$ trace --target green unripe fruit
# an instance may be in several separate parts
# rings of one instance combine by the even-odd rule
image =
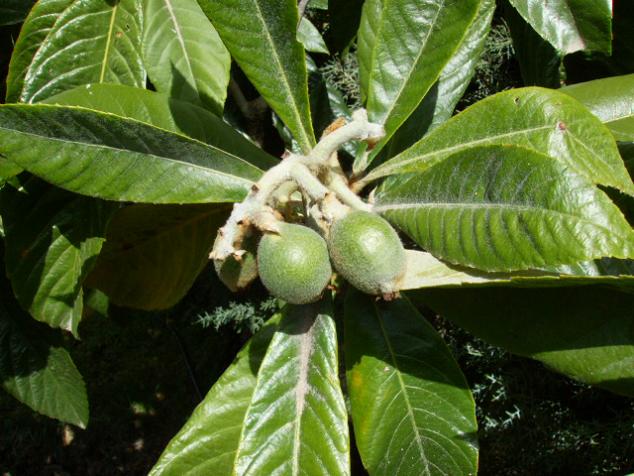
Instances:
[[[293,304],[303,304],[313,302],[317,300],[330,280],[332,273],[326,241],[317,233],[311,229],[304,226],[285,223],[280,223],[279,234],[265,233],[260,242],[257,253],[257,260],[260,277],[264,285],[271,294]]]
[[[405,273],[406,259],[405,250],[396,232],[386,220],[374,213],[362,211],[353,211],[332,223],[329,236],[328,245],[332,262],[337,272],[356,288],[368,294],[389,296],[399,291],[399,281]]]
[[[242,247],[246,252],[238,260],[232,256],[230,256],[223,260],[214,260],[214,266],[217,274],[220,279],[231,291],[236,292],[245,289],[251,282],[257,278],[258,272],[256,259],[257,239],[255,235],[251,235],[244,240]]]

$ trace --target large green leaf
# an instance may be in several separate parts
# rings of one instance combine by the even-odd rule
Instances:
[[[634,74],[606,78],[573,85],[560,89],[564,93],[570,95],[582,103],[607,126],[618,141],[634,141]]]
[[[346,408],[338,378],[337,339],[329,298],[317,304],[300,306],[288,306],[259,370],[257,382],[245,417],[235,462],[234,475],[286,474],[291,475],[303,474],[333,476],[350,474],[348,423]]]
[[[350,292],[345,303],[345,348],[348,388],[357,445],[364,465],[372,476],[440,474],[461,475],[476,474],[478,455],[476,436],[475,404],[465,379],[446,345],[433,328],[405,298],[390,302],[379,301],[358,292]]]
[[[134,119],[170,131],[180,133],[209,144],[236,155],[261,168],[266,169],[277,164],[279,160],[271,156],[255,145],[218,117],[201,107],[155,92],[123,85],[107,84],[94,84],[79,87],[59,94],[47,99],[44,103],[83,107]]]
[[[192,285],[195,279],[208,261],[208,256],[218,229],[228,217],[229,207],[220,205],[142,205],[130,206],[120,210],[113,216],[107,231],[107,241],[87,282],[89,286],[97,288],[105,292],[113,303],[124,306],[149,310],[169,308],[179,302]]]
[[[424,134],[445,122],[452,116],[456,105],[469,85],[481,56],[488,34],[496,5],[494,0],[482,0],[475,20],[470,26],[460,46],[443,69],[437,82],[430,90],[417,108],[396,132],[386,147],[387,157],[391,157],[403,151],[419,140]]]
[[[4,273],[0,273],[0,380],[4,389],[20,401],[39,413],[85,428],[89,418],[88,401],[84,383],[70,356],[50,329],[32,320],[20,307],[11,292],[9,283],[4,276]]]
[[[239,201],[243,199],[255,180],[262,174],[260,170],[242,159],[215,147],[129,119],[75,107],[43,105],[2,105],[0,109],[0,153],[26,170],[54,184],[75,192],[107,199],[153,203],[197,203]]]
[[[610,53],[612,36],[611,25],[612,10],[611,2],[604,0],[589,1],[585,0],[564,0],[554,1],[532,0],[510,0],[510,2],[530,25],[546,40],[564,54],[572,53],[582,50],[592,50]]]
[[[554,158],[598,184],[610,186],[634,196],[634,185],[625,168],[609,130],[593,115],[579,103],[565,94],[545,89],[532,87],[502,92],[478,102],[432,132],[412,147],[377,168],[369,174],[367,180],[393,174],[424,170],[452,154],[478,145],[495,144],[514,144],[530,148]]]
[[[231,59],[219,36],[202,11],[196,0],[145,0],[144,7],[143,51],[145,63],[150,79],[157,90],[173,97],[205,106],[221,116],[224,105],[229,78]]]
[[[583,382],[600,386],[625,395],[634,396],[634,302],[634,295],[607,288],[586,286],[566,289],[475,289],[429,290],[415,293],[416,300],[420,300],[440,314],[494,345],[502,346],[512,352],[542,361],[549,367]]]
[[[85,0],[73,2],[60,14],[34,55],[26,73],[20,99],[24,102],[38,102],[60,92],[82,84],[108,82],[126,84],[143,88],[145,84],[145,73],[141,56],[141,16],[139,0]]]
[[[40,0],[35,5],[22,26],[21,30],[12,52],[7,79],[7,85],[6,102],[17,102],[20,98],[24,83],[24,78],[31,63],[36,53],[50,32],[60,14],[71,4],[73,0]]]
[[[485,146],[461,151],[423,172],[400,175],[388,179],[377,193],[375,208],[432,254],[447,261],[488,271],[510,271],[573,263],[605,257],[634,258],[634,232],[621,213],[608,197],[588,180],[557,161],[531,150],[513,146]]]
[[[3,0],[3,2],[0,6],[0,25],[7,25],[22,22],[26,17],[30,9],[34,6],[35,0]]]
[[[273,2],[262,0],[199,0],[202,9],[211,20],[231,54],[263,97],[289,128],[304,152],[309,151],[315,143],[310,117],[306,67],[304,50],[296,37],[298,21],[297,1],[293,0],[280,0]]]
[[[407,266],[405,274],[399,283],[399,290],[409,290],[426,288],[457,287],[507,286],[516,287],[567,287],[594,284],[604,284],[614,286],[626,290],[634,291],[634,261],[607,259],[576,263],[572,265],[564,265],[548,267],[541,271],[533,271],[509,273],[489,273],[474,269],[449,264],[440,260],[427,252],[412,250],[406,250],[407,258]]]
[[[77,337],[77,327],[82,316],[83,302],[82,284],[92,267],[105,239],[105,228],[112,206],[97,200],[74,195],[54,187],[32,176],[23,182],[19,190],[9,187],[4,188],[0,194],[0,207],[5,233],[7,273],[19,302],[35,319],[71,332]]]
[[[364,5],[358,37],[358,53],[361,89],[370,120],[386,125],[386,137],[382,140],[383,145],[415,109],[438,78],[445,65],[456,51],[478,11],[480,0],[464,0],[447,2],[443,0],[411,0],[395,2],[387,0],[367,0]],[[380,143],[376,150],[381,148]]]
[[[241,440],[243,423],[256,386],[256,378],[263,359],[279,320],[278,316],[271,319],[246,345],[240,352],[234,362],[218,380],[178,434],[172,439],[151,471],[150,476],[164,475],[184,476],[213,474],[215,476],[234,476],[234,462],[237,449]]]

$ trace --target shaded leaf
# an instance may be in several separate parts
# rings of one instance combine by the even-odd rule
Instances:
[[[47,99],[44,103],[84,107],[133,119],[173,132],[180,133],[209,144],[236,155],[261,168],[266,169],[277,164],[279,160],[271,156],[255,145],[218,117],[203,108],[156,92],[123,85],[107,84],[94,84],[79,87],[59,94]]]
[[[617,141],[634,141],[634,74],[606,78],[573,85],[562,88],[560,91],[571,96],[583,104],[608,127]]]
[[[329,27],[325,34],[325,40],[330,50],[334,53],[338,53],[343,51],[349,47],[356,35],[360,22],[364,0],[328,0]]]
[[[75,192],[107,199],[153,203],[197,203],[241,201],[253,183],[262,174],[259,169],[234,155],[203,143],[132,120],[80,108],[45,105],[2,105],[0,109],[0,153],[28,171],[54,184]]]
[[[16,296],[21,305],[37,320],[71,332],[78,338],[78,326],[82,316],[83,302],[82,284],[92,267],[105,239],[105,228],[112,209],[111,205],[96,200],[74,195],[56,188],[31,176],[23,182],[19,190],[9,187],[3,189],[0,195],[0,205],[5,233],[7,274],[10,279]]]
[[[554,88],[560,87],[560,70],[562,58],[557,50],[547,41],[542,38],[522,17],[510,4],[504,3],[504,13],[511,33],[515,55],[519,64],[524,86],[538,86]]]
[[[539,360],[554,370],[586,383],[600,386],[621,394],[634,397],[634,295],[607,288],[587,287],[547,289],[499,289],[429,290],[415,293],[416,300],[422,301],[444,317],[450,319],[470,332],[494,345],[503,347],[514,353]]]
[[[553,2],[546,2],[538,0],[509,0],[527,22],[546,40],[564,54],[572,53],[582,50],[592,50],[601,51],[609,54],[611,50],[611,40],[612,36],[611,25],[612,10],[611,2],[603,1],[588,2],[584,0],[564,0]]]
[[[149,476],[168,475],[181,476],[185,474],[213,474],[217,476],[229,476],[234,474],[234,460],[241,438],[241,431],[256,385],[256,378],[267,349],[279,322],[279,316],[272,318],[245,346],[240,352],[233,363],[216,382],[203,401],[195,410],[185,425],[170,442],[151,471]]]
[[[83,84],[108,82],[143,87],[145,82],[145,75],[141,55],[141,21],[140,2],[136,0],[121,0],[114,2],[106,0],[86,0],[79,2],[73,2],[61,13],[35,53],[26,73],[20,98],[22,102],[37,102],[63,91]]]
[[[85,428],[89,419],[88,401],[84,382],[67,351],[60,345],[59,341],[49,328],[32,320],[20,307],[11,292],[9,283],[4,276],[4,273],[0,273],[0,379],[3,388],[17,399],[36,411],[47,416]]]
[[[122,306],[150,310],[169,308],[179,302],[191,287],[195,279],[208,262],[208,256],[214,241],[217,230],[225,221],[230,211],[227,206],[217,205],[134,205],[118,210],[108,226],[106,243],[86,284],[104,291],[113,303]]]
[[[368,0],[364,5],[358,36],[358,54],[361,91],[371,121],[385,124],[386,135],[368,160],[372,159],[418,105],[438,78],[446,64],[458,48],[468,28],[473,21],[480,5],[480,0],[463,0],[459,2],[447,2],[440,0],[411,0],[399,2],[389,2],[381,0]]]
[[[226,95],[231,63],[231,58],[217,33],[201,9],[196,0],[145,0],[144,5],[143,55],[150,79],[158,91],[175,98],[205,106],[221,117]]]
[[[47,37],[61,13],[71,4],[73,0],[39,0],[34,6],[21,28],[20,33],[13,49],[7,77],[7,85],[6,102],[16,102],[20,100],[24,83],[24,79],[28,69],[31,64],[36,53]]]
[[[423,172],[395,176],[386,181],[377,194],[375,209],[404,231],[423,248],[438,257],[453,263],[489,271],[509,271],[572,263],[604,257],[634,258],[634,232],[618,209],[607,196],[589,181],[555,160],[527,149],[511,146],[487,146],[461,151]]]
[[[374,170],[366,177],[368,181],[387,175],[424,170],[452,154],[475,146],[491,144],[512,144],[526,147],[552,157],[598,184],[610,186],[634,196],[634,185],[623,165],[613,138],[605,126],[579,103],[565,94],[550,90],[532,87],[502,92],[480,101],[454,117],[444,125],[436,129],[413,146]]]
[[[202,9],[211,20],[231,54],[250,80],[267,102],[288,127],[304,152],[309,151],[315,143],[310,117],[305,58],[304,50],[296,37],[298,19],[297,2],[293,0],[284,0],[273,2],[262,0],[199,0]]]
[[[3,0],[2,6],[0,4],[0,25],[8,25],[22,22],[26,17],[36,0]]]
[[[356,442],[364,465],[373,476],[437,474],[476,474],[478,454],[476,436],[475,403],[464,377],[446,345],[433,328],[405,298],[390,302],[377,301],[373,297],[350,291],[345,304],[345,339],[347,378]]]

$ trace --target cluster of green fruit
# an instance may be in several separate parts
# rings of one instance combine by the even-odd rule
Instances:
[[[332,267],[353,286],[367,294],[392,296],[399,290],[399,283],[405,272],[405,251],[398,235],[388,222],[374,213],[363,211],[352,211],[333,222],[325,239],[318,233],[304,225],[281,222],[277,233],[265,232],[259,241],[253,235],[245,240],[243,247],[247,251],[237,260],[232,257],[226,260],[215,262],[216,270],[221,280],[233,291],[242,289],[258,276],[271,294],[293,304],[304,304],[318,300],[332,278]]]

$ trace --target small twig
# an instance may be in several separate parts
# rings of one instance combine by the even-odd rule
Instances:
[[[307,156],[289,154],[282,162],[268,170],[254,186],[243,202],[236,204],[226,224],[219,231],[219,236],[210,255],[213,260],[223,260],[231,255],[238,256],[243,237],[251,225],[262,230],[276,232],[278,225],[273,210],[267,207],[269,201],[278,188],[289,181],[294,181],[307,197],[316,202],[321,202],[328,196],[331,189],[340,200],[352,208],[368,210],[369,206],[351,191],[344,178],[339,174],[340,170],[335,153],[341,145],[350,140],[378,140],[386,133],[381,125],[368,122],[366,110],[359,110],[353,113],[351,122],[324,136]],[[326,186],[319,180],[316,175],[324,171],[326,178]]]
[[[378,140],[385,135],[385,131],[382,125],[368,122],[367,112],[363,109],[359,109],[352,114],[352,121],[329,134],[323,137],[306,158],[306,163],[312,164],[313,163],[325,163],[330,157],[343,144],[351,140]]]

